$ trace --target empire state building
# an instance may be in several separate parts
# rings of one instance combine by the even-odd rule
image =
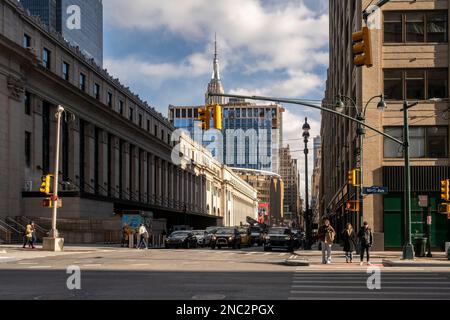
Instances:
[[[205,95],[205,101],[206,105],[218,104],[222,105],[226,104],[226,99],[223,97],[211,97],[207,94],[212,93],[217,93],[224,94],[225,92],[220,78],[219,63],[217,49],[217,39],[215,42],[215,51],[213,63],[213,72],[211,80],[208,85],[207,91]]]

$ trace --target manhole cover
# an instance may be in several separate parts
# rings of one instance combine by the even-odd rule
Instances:
[[[194,300],[224,300],[226,296],[225,295],[215,294],[208,294],[204,295],[196,295],[191,298]]]

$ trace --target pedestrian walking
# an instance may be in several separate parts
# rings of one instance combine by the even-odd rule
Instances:
[[[331,264],[332,245],[334,242],[334,238],[335,240],[336,233],[333,227],[331,226],[330,221],[328,218],[324,218],[323,220],[323,224],[320,228],[319,226],[318,234],[318,238],[321,244],[322,254],[322,263],[325,264]]]
[[[346,228],[343,232],[342,235],[343,249],[345,253],[346,263],[352,263],[353,261],[353,251],[355,251],[357,244],[357,239],[356,234],[351,223],[347,223]]]
[[[25,231],[25,238],[23,246],[24,249],[28,244],[29,248],[30,248],[34,249],[33,236],[33,228],[34,224],[31,220],[29,224],[27,224]]]
[[[130,232],[129,228],[127,224],[125,224],[122,229],[122,234],[121,247],[127,247],[129,244],[129,238]]]
[[[373,243],[373,235],[372,231],[369,227],[369,226],[368,222],[364,222],[364,223],[363,227],[359,230],[358,234],[358,238],[360,242],[361,251],[360,254],[360,264],[362,267],[364,258],[365,251],[366,252],[367,258],[367,264],[371,266],[370,257],[370,248],[372,247]]]
[[[143,223],[141,225],[138,230],[139,244],[138,242],[137,249],[140,249],[143,244],[145,248],[148,249],[148,245],[147,240],[149,235],[147,230]]]
[[[33,248],[34,246],[37,242],[37,233],[36,226],[34,222],[32,222],[32,244]]]

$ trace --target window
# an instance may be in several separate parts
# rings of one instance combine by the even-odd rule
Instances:
[[[448,127],[444,126],[427,126],[425,127],[415,126],[410,127],[410,156],[413,158],[448,158]],[[384,157],[389,158],[403,158],[403,148],[398,144],[384,137]],[[400,140],[403,140],[403,127],[385,127],[384,132]]]
[[[182,109],[182,118],[186,118],[187,114],[186,115],[187,110],[186,109]]]
[[[196,118],[196,120],[199,116],[197,107],[195,110],[194,108],[194,118]]]
[[[31,37],[29,35],[25,34],[24,33],[23,43],[23,47],[26,48],[30,48],[31,46]]]
[[[448,69],[441,69],[436,68],[432,69],[408,69],[404,70],[396,69],[384,69],[384,93],[387,99],[392,100],[402,100],[406,99],[417,100],[421,100],[435,98],[448,98]]]
[[[67,81],[69,80],[70,65],[68,63],[64,62],[63,61],[62,67],[62,71],[63,79]]]
[[[25,134],[25,163],[27,168],[30,168],[31,166],[31,133],[26,131]]]
[[[156,124],[154,127],[154,134],[157,138],[158,134],[158,127]]]
[[[384,13],[384,43],[423,43],[425,42],[440,43],[448,41],[448,15],[447,11],[439,10],[430,10],[426,11],[412,11],[404,12],[388,11]]]
[[[188,118],[192,118],[193,116],[193,111],[192,113],[193,110],[192,109],[188,109]]]
[[[121,99],[119,102],[119,111],[120,115],[124,116],[123,115],[123,111],[124,103]]]
[[[143,123],[142,124],[143,118],[141,114],[139,114],[139,127],[143,128],[142,127]]]
[[[448,42],[447,29],[448,29],[447,22],[447,12],[435,11],[437,12],[429,12],[427,15],[427,38],[428,42]]]
[[[107,95],[107,103],[109,107],[112,107],[113,103],[113,96],[111,92],[108,92]]]
[[[42,61],[45,68],[50,69],[51,65],[51,53],[48,49],[44,48],[43,51]]]
[[[167,141],[169,145],[171,141],[171,135],[169,134],[167,134]]]
[[[447,158],[448,156],[447,148],[448,144],[448,128],[446,127],[432,126],[434,127],[427,127],[426,136],[427,137],[426,142],[427,155],[431,158]]]
[[[164,131],[165,130],[161,129],[161,140],[164,140]]]
[[[430,69],[428,72],[428,99],[435,98],[444,98],[448,96],[448,73],[447,69]]]
[[[406,30],[405,37],[406,42],[424,42],[425,38],[425,31],[424,26],[425,20],[424,13],[410,12],[412,13],[406,13],[405,26]]]
[[[79,85],[81,90],[84,91],[86,90],[86,75],[82,73],[80,73]]]
[[[133,108],[130,107],[129,110],[129,120],[132,121],[133,121],[134,117],[134,112]]]
[[[151,120],[147,119],[147,131],[150,132],[150,121]]]
[[[25,114],[27,115],[31,115],[31,94],[29,92],[25,92],[25,99],[24,103],[25,107]]]
[[[413,69],[406,71],[406,98],[408,99],[421,100],[425,99],[425,70],[419,70]]]
[[[174,114],[176,114],[176,118],[180,118],[181,114],[181,110],[180,109],[176,109],[176,113]]]
[[[97,100],[100,100],[100,85],[97,83],[95,83],[94,86],[94,95]]]

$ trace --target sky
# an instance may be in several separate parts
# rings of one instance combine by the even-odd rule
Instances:
[[[169,105],[200,105],[204,103],[206,89],[212,73],[215,34],[217,34],[221,79],[227,93],[321,100],[325,91],[326,72],[328,65],[328,0],[134,0],[130,1],[116,0],[104,0],[104,66],[110,74],[117,78],[166,117]],[[320,133],[320,113],[300,106],[284,105],[284,133],[285,144],[290,144],[294,157],[298,158],[303,190],[304,178],[303,142],[299,140],[301,136],[301,129],[306,116],[311,126],[311,138]],[[312,155],[311,151],[310,170],[308,174],[312,174]]]

